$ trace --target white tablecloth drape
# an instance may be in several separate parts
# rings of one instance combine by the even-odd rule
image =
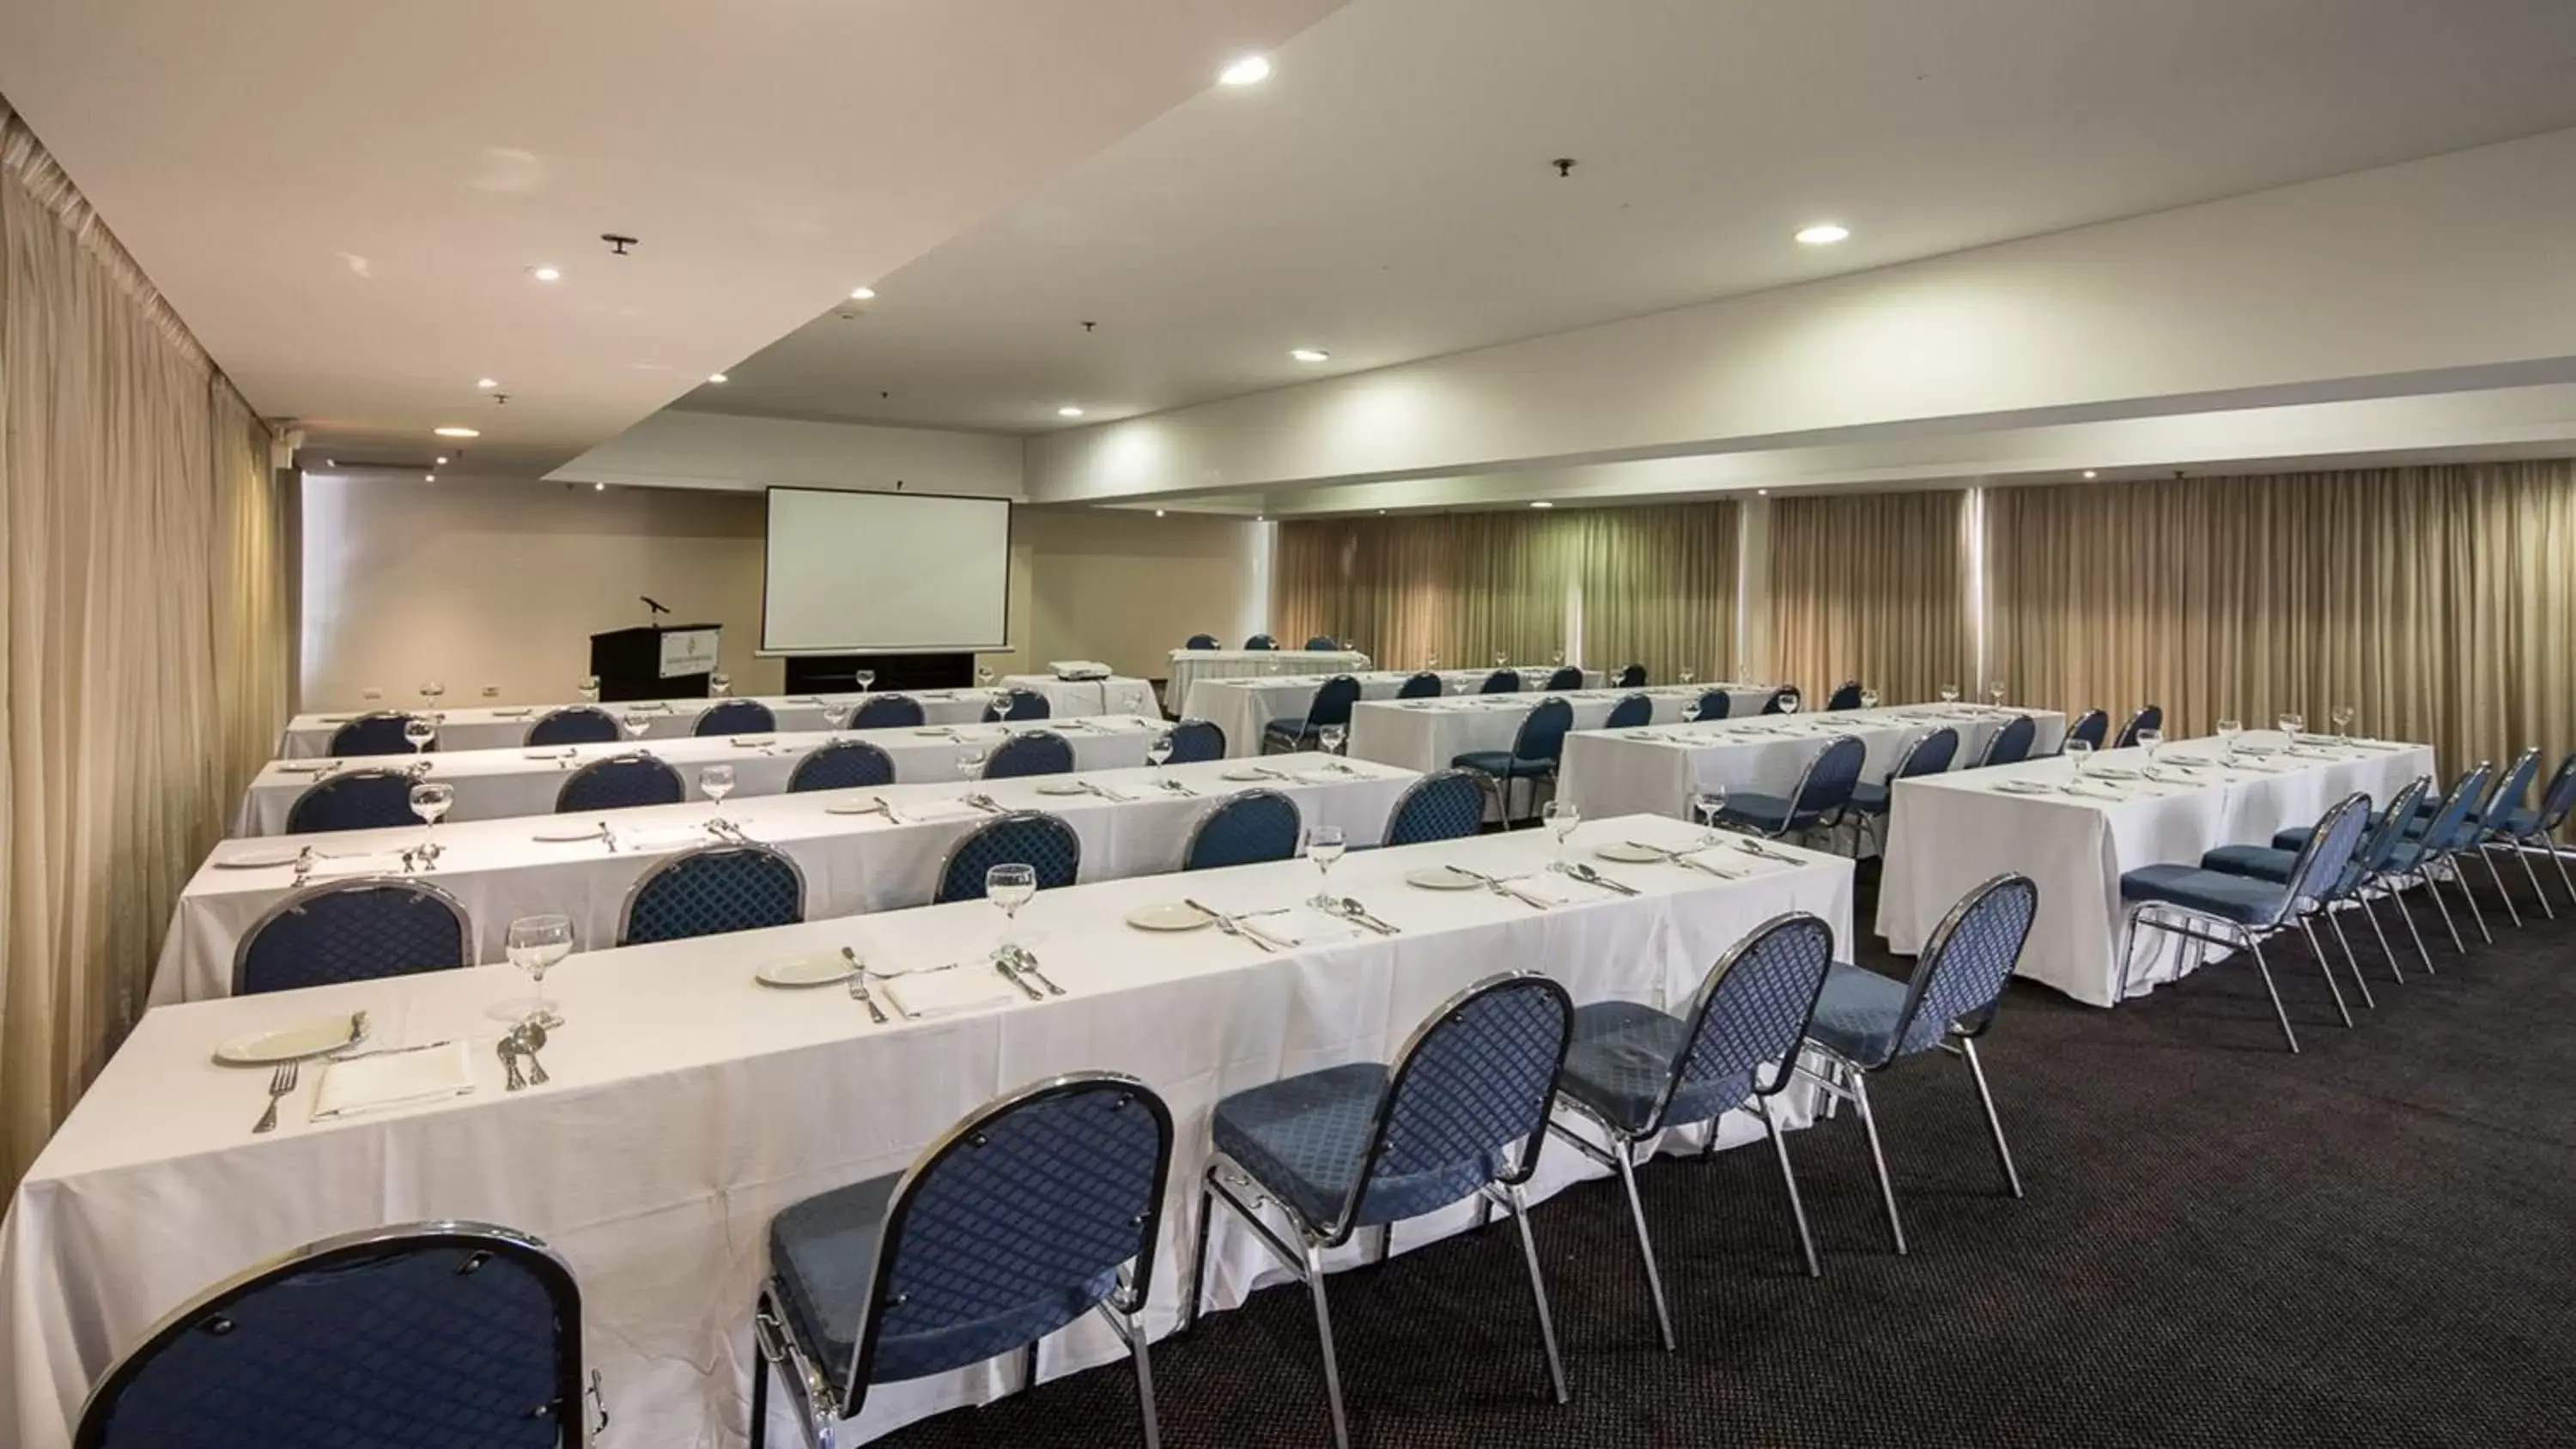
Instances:
[[[456,792],[446,823],[550,814],[564,781],[586,762],[641,750],[674,765],[695,794],[698,771],[709,765],[728,764],[735,771],[735,797],[783,794],[796,767],[813,750],[837,740],[865,741],[887,751],[901,784],[957,780],[961,739],[987,747],[1011,734],[1051,729],[1068,740],[1081,771],[1143,765],[1149,742],[1169,726],[1159,719],[1128,715],[1052,719],[1016,725],[974,725],[618,742],[547,748],[443,751],[412,758],[275,761],[263,768],[244,793],[231,834],[237,837],[283,834],[295,800],[327,774],[373,767],[418,769],[422,778],[451,784]]]
[[[1165,687],[1165,702],[1185,715],[1191,713],[1185,706],[1193,686],[1203,680],[1244,677],[1264,677],[1283,674],[1362,672],[1370,668],[1368,656],[1355,651],[1261,650],[1200,650],[1176,649],[1169,652],[1169,675]]]
[[[1404,932],[1321,941],[1272,956],[1211,931],[1156,935],[1122,924],[1130,911],[1187,894],[1229,911],[1285,906],[1313,891],[1315,871],[1303,861],[1041,892],[1017,930],[1068,996],[879,1027],[838,988],[778,992],[751,983],[754,968],[788,954],[853,947],[883,971],[961,960],[976,971],[1002,924],[989,905],[969,903],[571,957],[545,983],[567,1020],[544,1053],[552,1085],[505,1094],[486,1009],[529,985],[505,966],[193,1004],[148,1012],[20,1185],[0,1239],[0,1438],[26,1449],[60,1449],[87,1388],[163,1314],[209,1283],[302,1242],[362,1227],[450,1216],[532,1231],[568,1258],[583,1291],[587,1362],[601,1370],[617,1442],[654,1447],[739,1444],[748,1388],[747,1325],[771,1217],[797,1199],[900,1169],[957,1119],[999,1094],[1053,1074],[1111,1068],[1139,1074],[1173,1106],[1178,1144],[1148,1321],[1159,1336],[1177,1319],[1213,1105],[1221,1096],[1316,1067],[1390,1057],[1419,1020],[1450,995],[1497,971],[1538,970],[1566,983],[1576,1000],[1684,1001],[1717,956],[1770,916],[1802,908],[1850,932],[1850,863],[1822,855],[1727,882],[1673,867],[1602,864],[1646,894],[1614,897],[1544,872],[1548,840],[1528,832],[1350,855],[1333,882]],[[243,1032],[364,1009],[385,1047],[468,1040],[477,1074],[473,1095],[326,1123],[309,1121],[315,1068],[268,1136],[250,1136],[267,1076],[211,1066],[210,1049]],[[857,1429],[862,1438],[939,1409],[1017,1390],[1016,1362],[877,1389]],[[1574,902],[1543,911],[1488,892],[1431,892],[1403,884],[1404,872],[1444,859],[1529,878]],[[1237,1305],[1270,1269],[1238,1225],[1219,1221],[1209,1279],[1213,1307]],[[1089,1318],[1044,1345],[1047,1376],[1118,1359],[1116,1340]],[[1588,823],[1573,844],[1634,837],[1681,845],[1696,832],[1676,821]],[[1560,1142],[1545,1148],[1536,1189],[1543,1195],[1594,1171]],[[1396,1231],[1399,1253],[1473,1221],[1464,1207]],[[1720,1140],[1759,1141],[1758,1123],[1737,1113]],[[1276,930],[1321,926],[1301,916],[1268,918]]]
[[[649,869],[676,852],[720,842],[703,825],[715,815],[786,854],[803,872],[808,919],[903,908],[931,900],[945,855],[990,815],[962,802],[963,785],[952,783],[822,792],[632,809],[601,817],[616,833],[616,850],[597,839],[559,843],[537,840],[538,832],[599,822],[563,816],[477,821],[437,827],[440,860],[422,879],[453,895],[470,914],[483,960],[499,959],[511,919],[535,913],[568,913],[586,947],[613,943],[626,894]],[[1192,827],[1225,795],[1255,788],[1277,789],[1296,801],[1308,824],[1339,824],[1353,844],[1374,844],[1412,772],[1363,762],[1334,762],[1312,754],[1265,761],[1280,778],[1256,777],[1242,764],[1224,762],[1168,767],[1170,776],[1199,793],[1189,797],[1151,788],[1151,771],[1137,769],[985,782],[977,786],[1003,810],[1043,810],[1063,817],[1081,838],[1083,880],[1177,871]],[[399,853],[425,836],[417,827],[222,842],[180,895],[148,999],[155,1005],[227,994],[238,941],[266,910],[294,892],[292,865],[228,869],[227,861],[289,859],[303,845],[325,856],[313,876],[400,874]],[[882,797],[903,819],[837,812]],[[1052,792],[1085,780],[1127,798]]]
[[[2215,740],[2167,742],[2158,752],[2158,783],[2096,776],[2077,788],[2089,793],[2012,794],[1996,790],[2006,780],[2072,784],[2072,763],[2058,760],[1900,782],[1895,791],[1876,925],[1896,952],[1917,953],[1953,903],[1982,880],[2007,871],[2029,874],[2040,886],[2039,914],[2018,971],[2093,1006],[2116,1004],[2124,911],[2118,883],[2123,872],[2159,863],[2197,865],[2204,852],[2230,843],[2266,844],[2280,828],[2314,823],[2337,801],[2358,790],[2383,803],[2413,778],[2434,771],[2430,747],[2345,748],[2328,742],[2303,746],[2300,754],[2254,756],[2251,769],[2220,770]],[[2135,995],[2180,975],[2186,957],[2169,936],[2142,940],[2129,986]],[[2137,772],[2147,765],[2143,750],[2099,752],[2087,771]],[[2284,743],[2279,735],[2260,731],[2242,737],[2259,747]]]
[[[1056,680],[1052,675],[1010,676],[993,687],[1014,683],[1047,695],[1053,718],[1111,714],[1157,714],[1148,682],[1122,677],[1105,682]],[[521,747],[530,726],[549,712],[578,702],[441,709],[437,747],[442,751]],[[718,701],[709,698],[607,703],[599,707],[620,718],[640,707],[652,715],[642,725],[642,738],[665,739],[691,736],[698,716]],[[778,731],[800,733],[830,729],[829,713],[849,708],[863,697],[854,693],[759,698],[772,711]],[[278,759],[327,757],[333,733],[361,711],[294,716],[281,736]],[[898,691],[922,704],[927,724],[977,722],[992,699],[992,689],[965,688],[944,690]],[[370,706],[369,710],[419,711],[417,700],[396,700]]]
[[[1184,717],[1212,721],[1225,732],[1229,756],[1247,757],[1259,754],[1262,731],[1273,720],[1302,719],[1311,707],[1314,694],[1331,674],[1285,674],[1271,677],[1202,680],[1188,693]],[[1413,671],[1373,671],[1357,674],[1363,700],[1392,700]],[[1492,671],[1445,670],[1440,672],[1449,697],[1475,690]],[[1553,673],[1553,668],[1520,669],[1524,692],[1539,690]],[[1586,671],[1587,689],[1600,687],[1603,677],[1600,670]]]
[[[1449,767],[1456,756],[1466,752],[1510,750],[1523,721],[1542,698],[1559,697],[1570,703],[1575,731],[1599,730],[1618,701],[1633,693],[1645,693],[1654,703],[1653,721],[1669,725],[1683,721],[1708,689],[1723,688],[1730,693],[1730,709],[1757,708],[1770,691],[1760,686],[1694,685],[1630,690],[1591,689],[1560,694],[1466,695],[1438,700],[1366,702],[1355,709],[1348,753],[1354,756],[1428,772]]]
[[[1805,767],[1827,739],[1843,733],[1860,737],[1868,750],[1862,779],[1882,781],[1912,740],[1944,725],[1960,733],[1959,766],[1972,762],[1991,736],[2014,714],[2028,714],[2036,720],[2036,752],[2054,752],[2064,731],[2064,717],[2056,711],[1991,709],[1932,705],[1744,718],[1642,730],[1592,731],[1568,736],[1557,791],[1587,814],[1655,813],[1686,816],[1691,796],[1707,784],[1784,795],[1794,789]]]

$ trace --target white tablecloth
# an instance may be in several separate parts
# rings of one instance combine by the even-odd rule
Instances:
[[[613,853],[600,839],[554,844],[533,839],[536,830],[596,822],[561,816],[441,824],[438,868],[421,878],[455,896],[471,916],[482,959],[499,959],[510,920],[534,913],[568,913],[585,947],[613,943],[625,894],[653,865],[679,851],[717,842],[702,824],[718,813],[754,839],[782,850],[803,872],[809,920],[918,905],[931,900],[945,854],[989,815],[963,803],[964,786],[952,783],[796,794],[625,810],[607,818],[619,845]],[[1170,776],[1200,793],[1196,798],[1150,789],[1151,771],[1136,769],[984,782],[978,787],[1005,810],[1043,810],[1063,817],[1081,837],[1083,880],[1177,871],[1191,827],[1223,795],[1255,788],[1278,789],[1295,800],[1308,823],[1340,824],[1353,844],[1375,843],[1400,792],[1417,776],[1393,767],[1302,755],[1263,762],[1283,778],[1224,779],[1252,771],[1232,761],[1168,767]],[[237,942],[262,913],[294,890],[291,866],[223,869],[224,861],[289,857],[300,845],[337,856],[323,865],[352,875],[400,873],[397,853],[424,838],[417,827],[221,842],[181,895],[156,969],[151,1005],[227,994]],[[1122,801],[1050,792],[1081,779],[1131,797]],[[904,818],[891,824],[880,814],[831,813],[873,798],[884,798]],[[1349,776],[1328,772],[1333,764],[1348,764]]]
[[[2119,792],[2120,799],[2002,793],[1993,788],[2004,779],[2069,784],[2073,767],[2063,759],[1901,782],[1895,790],[1877,926],[1898,953],[1917,953],[1951,906],[1977,884],[2003,871],[2029,874],[2040,886],[2040,911],[2019,971],[2094,1006],[2116,1002],[2123,915],[2118,878],[2127,871],[2158,863],[2197,864],[2204,852],[2231,843],[2267,844],[2280,828],[2315,823],[2338,799],[2360,790],[2384,805],[2405,783],[2435,767],[2430,747],[2325,749],[2259,760],[2266,770],[2218,771],[2214,740],[2168,742],[2158,753],[2160,780],[2185,781],[2168,763],[2198,762],[2197,784],[2095,779],[2082,789]],[[2142,943],[2130,985],[2137,995],[2180,974],[2185,955],[2169,937],[2152,936]],[[2141,770],[2144,751],[2099,752],[2088,769]],[[2279,735],[2261,731],[2242,738],[2258,745],[2282,743]]]
[[[1318,689],[1330,674],[1285,674],[1271,677],[1202,680],[1187,694],[1183,717],[1209,720],[1224,730],[1229,756],[1247,757],[1259,754],[1262,731],[1273,720],[1304,718]],[[1363,700],[1392,700],[1414,671],[1374,671],[1357,674]],[[1440,670],[1447,694],[1454,696],[1479,687],[1491,670]],[[1553,668],[1520,669],[1524,691],[1539,689],[1554,672]],[[1604,679],[1600,670],[1586,671],[1587,688],[1598,688]]]
[[[1438,700],[1366,702],[1355,709],[1348,753],[1356,757],[1403,765],[1424,772],[1448,768],[1456,755],[1472,751],[1510,750],[1524,719],[1545,694],[1525,693],[1514,695],[1465,695]],[[1600,729],[1618,700],[1639,692],[1654,700],[1653,720],[1661,725],[1682,722],[1708,690],[1722,687],[1730,693],[1730,711],[1744,708],[1748,698],[1756,709],[1770,691],[1756,685],[1692,685],[1630,690],[1591,689],[1557,695],[1571,704],[1575,731]]]
[[[1166,702],[1186,715],[1190,712],[1184,707],[1192,687],[1201,680],[1238,677],[1260,677],[1286,673],[1340,673],[1369,669],[1368,656],[1354,651],[1269,650],[1200,650],[1176,649],[1169,652],[1169,674],[1165,688]]]
[[[556,708],[573,707],[568,703],[442,709],[437,747],[441,752],[517,747],[524,743],[529,726]],[[1060,681],[1049,675],[1029,675],[1003,680],[1047,695],[1054,718],[1121,713],[1157,714],[1148,682],[1123,677],[1104,682]],[[418,710],[417,701],[391,701],[369,706],[369,711],[299,715],[290,720],[279,743],[278,759],[327,757],[334,731],[361,712]],[[864,696],[855,693],[762,697],[781,732],[815,732],[830,728],[829,712],[848,708]],[[619,719],[640,706],[654,716],[643,724],[642,738],[661,739],[691,736],[698,715],[718,701],[709,698],[656,701],[614,702],[598,706]],[[921,703],[928,724],[980,721],[994,690],[962,688],[945,690],[874,691],[879,694],[900,692]]]
[[[1056,1073],[1108,1068],[1138,1073],[1172,1104],[1178,1143],[1148,1323],[1160,1335],[1177,1319],[1213,1105],[1220,1096],[1313,1068],[1391,1056],[1421,1018],[1449,995],[1494,972],[1537,969],[1565,983],[1577,1000],[1683,1001],[1723,950],[1775,913],[1804,908],[1849,934],[1849,862],[1825,856],[1730,883],[1668,866],[1603,866],[1647,893],[1627,900],[1557,880],[1583,901],[1542,912],[1487,892],[1434,893],[1400,883],[1404,871],[1451,858],[1499,874],[1539,869],[1550,843],[1530,832],[1350,855],[1333,882],[1405,931],[1266,954],[1211,932],[1153,935],[1121,924],[1131,910],[1185,894],[1237,911],[1292,903],[1314,888],[1304,861],[1040,893],[1018,932],[1069,996],[948,1018],[875,1027],[844,993],[764,990],[748,973],[785,953],[853,947],[887,971],[969,957],[992,947],[999,915],[976,902],[570,958],[545,983],[567,1020],[544,1053],[553,1085],[505,1095],[485,1009],[528,985],[503,966],[196,1004],[148,1012],[20,1185],[0,1237],[0,1436],[20,1449],[59,1449],[87,1389],[157,1318],[209,1283],[302,1242],[362,1227],[447,1216],[491,1221],[533,1232],[568,1258],[583,1291],[587,1362],[602,1371],[616,1443],[657,1448],[740,1443],[747,1394],[746,1329],[772,1215],[814,1192],[904,1169],[922,1147],[992,1096]],[[468,1039],[478,1076],[472,1096],[320,1124],[310,1122],[312,1070],[271,1135],[250,1136],[267,1075],[210,1066],[210,1048],[241,1032],[365,1008],[383,1046]],[[863,1437],[939,1409],[1016,1390],[1016,1362],[877,1389],[858,1428]],[[1209,1280],[1213,1307],[1239,1304],[1267,1262],[1237,1224],[1220,1221]],[[1114,1338],[1090,1317],[1045,1344],[1046,1376],[1119,1358]],[[1575,843],[1633,837],[1680,844],[1696,833],[1675,821],[1588,823]],[[1543,1150],[1537,1192],[1597,1173],[1560,1142]],[[1397,1230],[1400,1253],[1473,1220],[1465,1207]],[[1758,1122],[1737,1113],[1720,1140],[1759,1141]]]
[[[1829,737],[1846,733],[1861,738],[1868,749],[1862,779],[1883,780],[1910,741],[1945,725],[1961,737],[1955,764],[1969,765],[2011,714],[2028,714],[2036,721],[2035,753],[2053,752],[2064,732],[2064,717],[2056,711],[1991,709],[1926,705],[1787,716],[1758,716],[1635,731],[1594,731],[1568,736],[1558,784],[1558,796],[1575,802],[1585,814],[1659,813],[1685,817],[1691,795],[1706,784],[1784,795],[1794,789],[1809,760]]]
[[[698,771],[715,763],[734,767],[736,798],[784,793],[794,769],[808,753],[834,740],[866,741],[888,752],[900,783],[958,780],[960,738],[988,746],[1012,733],[1053,729],[1071,744],[1078,770],[1142,766],[1149,741],[1169,727],[1159,718],[1128,715],[1052,719],[1007,726],[976,725],[656,740],[641,746],[634,741],[545,748],[443,751],[412,758],[273,761],[254,778],[239,807],[231,834],[237,837],[283,834],[295,799],[326,774],[373,767],[420,768],[423,778],[452,784],[456,794],[446,823],[549,814],[569,774],[589,761],[643,750],[677,767],[694,796]]]

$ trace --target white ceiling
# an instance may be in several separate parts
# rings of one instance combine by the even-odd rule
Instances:
[[[711,371],[725,367],[1197,91],[1239,50],[1273,48],[1341,0],[759,0],[447,0],[353,5],[322,0],[9,0],[0,6],[0,85],[209,350],[262,413],[304,418],[319,450],[425,459],[437,424],[479,426],[472,470],[534,476],[647,415]],[[611,258],[601,232],[640,236],[634,256]],[[482,375],[504,383],[506,408],[475,389]],[[552,287],[526,275],[543,262],[565,270]]]
[[[693,409],[1023,432],[1078,426],[2576,125],[2576,5],[2556,0],[1801,0],[1667,0],[1573,6],[1562,0],[1358,0],[1274,52],[1277,73],[1261,87],[1211,89],[884,279],[875,302],[832,309],[679,403]],[[1854,228],[1840,248],[1800,248],[1790,232],[1823,217]],[[1331,363],[1308,367],[1285,356],[1301,344],[1330,349]],[[1546,163],[1561,154],[1581,163],[1564,181]],[[1055,416],[1066,402],[1088,410],[1078,425]]]

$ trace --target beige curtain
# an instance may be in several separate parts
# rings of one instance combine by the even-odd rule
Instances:
[[[2576,462],[2554,461],[1992,490],[1988,495],[1991,669],[2032,702],[2122,712],[2155,701],[2177,733],[2203,733],[2223,716],[2266,728],[2287,710],[2326,730],[2336,704],[2356,706],[2360,732],[2433,742],[2445,773],[2537,745],[2556,757],[2576,745]]]
[[[7,759],[0,776],[0,1173],[15,1180],[135,1016],[174,896],[220,829],[228,804],[271,749],[289,702],[293,558],[286,500],[268,466],[268,436],[35,139],[0,103],[0,648],[0,733]]]
[[[1644,663],[1652,681],[1672,683],[1686,669],[1709,681],[1725,676],[1734,660],[1740,512],[1731,502],[1588,510],[1583,513],[1580,576],[1585,664],[1614,672],[1628,663]]]
[[[1941,492],[1793,496],[1775,499],[1770,509],[1771,672],[1803,689],[1818,706],[1845,680],[1857,678],[1892,704],[1928,700],[1944,682],[1967,688],[1974,661],[1968,493]]]

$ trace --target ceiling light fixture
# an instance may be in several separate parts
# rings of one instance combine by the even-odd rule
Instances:
[[[1156,509],[1153,515],[1157,518],[1165,517],[1165,510],[1161,509]]]
[[[1303,347],[1292,349],[1290,353],[1291,358],[1302,363],[1320,363],[1329,360],[1331,354],[1323,349]]]
[[[1848,228],[1836,223],[1824,222],[1807,226],[1796,233],[1794,238],[1800,243],[1811,246],[1822,246],[1840,243],[1850,236]]]
[[[2082,471],[2082,477],[2087,480],[2093,480],[2097,478],[2098,474],[2097,470],[2087,469]]]
[[[1078,406],[1068,404],[1058,408],[1057,413],[1060,417],[1069,418],[1079,418],[1084,416],[1084,409]]]
[[[435,466],[444,466],[448,464],[450,460],[447,455],[439,455],[434,460]]]
[[[468,439],[480,437],[479,430],[472,428],[452,425],[436,427],[433,431],[436,436],[449,438]]]
[[[560,280],[562,273],[558,267],[551,265],[540,265],[531,269],[531,274],[538,282],[551,283]]]
[[[723,384],[729,381],[728,373],[720,372],[709,374],[707,381],[711,384]]]
[[[594,492],[604,492],[607,485],[603,482],[594,482]]]
[[[1528,505],[1534,509],[1550,509],[1554,506],[1551,500],[1534,500]]]
[[[1231,86],[1247,86],[1256,84],[1268,78],[1273,70],[1270,63],[1262,54],[1248,54],[1235,59],[1224,67],[1219,74],[1220,83]]]
[[[1766,488],[1757,488],[1757,496],[1767,496],[1769,490]]]
[[[850,299],[861,301],[873,300],[878,295],[872,287],[861,286],[853,289],[850,295]]]
[[[478,378],[476,385],[479,390],[489,390],[497,388],[499,384],[496,379],[488,377]]]
[[[325,463],[326,467],[336,468],[338,466],[336,458],[326,458]]]
[[[430,483],[435,483],[437,480],[437,475],[433,473],[424,474],[424,481]]]

